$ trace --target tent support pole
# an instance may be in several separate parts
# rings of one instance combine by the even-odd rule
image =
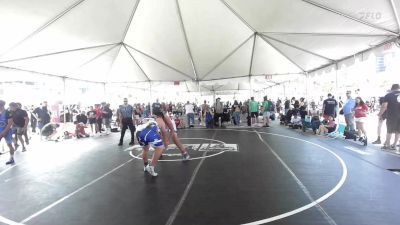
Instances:
[[[288,43],[271,37],[264,34],[261,35],[272,40],[288,46],[296,49],[300,51],[302,51],[317,57],[322,58],[328,61],[333,62],[334,60],[318,54],[305,49],[299,47]]]
[[[180,22],[181,27],[184,37],[185,43],[189,56],[189,57],[193,71],[193,72],[195,76],[195,81],[198,81],[199,79],[196,68],[194,62],[190,47],[187,36],[185,27],[183,21],[183,19],[181,13],[179,2],[180,1],[176,0],[177,12]]]
[[[63,107],[63,112],[64,124],[64,128],[65,130],[66,122],[66,77],[64,77],[62,78],[63,82],[63,101],[62,99]]]
[[[400,19],[399,12],[397,10],[396,6],[394,2],[394,0],[390,0],[390,1],[393,11],[397,24],[398,24],[399,34],[400,36]]]
[[[26,41],[42,31],[62,17],[76,7],[85,1],[86,0],[79,0],[62,12],[57,15],[53,18],[37,29],[30,34],[22,40],[17,43],[10,48],[4,52],[1,53],[0,56],[2,56],[6,54],[12,50],[16,48]]]
[[[32,56],[20,58],[7,60],[5,61],[0,61],[0,63],[5,63],[19,61],[24,60],[31,59],[48,56],[60,54],[72,52],[77,51],[87,50],[97,48],[105,47],[114,45],[118,45],[120,43],[114,43],[110,44],[100,45],[87,47],[74,49],[61,51],[57,52],[48,53],[39,55]]]
[[[378,26],[370,23],[366,21],[359,19],[344,13],[331,8],[310,0],[301,0],[304,2],[319,8],[328,11],[346,18],[351,20],[365,25],[373,28],[379,30],[390,33],[397,36],[398,35],[397,33],[392,31]]]
[[[124,43],[123,45],[126,46],[131,49],[151,59],[177,72],[190,79],[191,80],[193,80],[193,78],[185,73],[159,60],[139,50],[129,45]]]
[[[218,63],[209,71],[202,77],[199,79],[203,80],[204,79],[211,73],[216,69],[222,64],[231,56],[245,44],[249,40],[254,36],[252,35],[250,36],[243,42],[237,47],[232,51]]]

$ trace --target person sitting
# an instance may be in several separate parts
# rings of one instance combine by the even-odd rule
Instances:
[[[291,123],[290,127],[294,129],[298,129],[302,127],[302,121],[301,117],[297,114],[294,114],[292,120],[291,118]]]
[[[81,138],[89,137],[89,133],[88,135],[85,131],[86,125],[84,123],[80,122],[78,123],[76,120],[75,125],[76,123],[76,128],[75,132],[76,136],[78,139]]]
[[[317,131],[321,124],[320,117],[319,115],[320,115],[318,108],[317,110],[316,107],[315,103],[312,102],[311,107],[310,111],[309,109],[309,114],[311,117],[311,127],[315,135]]]
[[[318,133],[319,135],[324,134],[330,133],[334,132],[336,128],[336,124],[334,119],[332,115],[328,116],[328,117],[326,121],[326,123],[321,124],[319,128],[319,133]]]

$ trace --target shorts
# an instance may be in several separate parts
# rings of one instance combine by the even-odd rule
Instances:
[[[25,133],[25,132],[22,127],[13,127],[12,129],[12,133],[15,134],[20,135],[24,135]]]
[[[327,127],[328,131],[328,133],[331,133],[335,131],[335,128],[333,127]]]
[[[255,117],[258,118],[259,114],[258,112],[251,112],[251,117]]]
[[[400,118],[387,118],[386,123],[387,129],[387,133],[393,134],[394,133],[400,133]]]
[[[6,143],[10,145],[11,144],[13,143],[12,136],[12,132],[10,129],[9,132],[4,136]],[[0,129],[0,133],[3,132],[3,129]],[[0,142],[1,140],[3,138],[0,138]]]
[[[159,133],[157,131],[157,127],[150,127],[136,133],[136,136],[140,146],[149,146],[149,145],[154,148],[159,148],[163,146],[163,142],[161,137]]]
[[[355,118],[355,122],[364,123],[365,121],[365,117],[358,117],[360,118]]]
[[[103,118],[103,124],[108,125],[112,122],[111,121],[110,118]]]
[[[264,112],[263,115],[264,118],[269,118],[271,115],[271,113],[269,112]]]
[[[89,123],[92,124],[96,124],[96,119],[95,118],[91,118],[90,120],[89,118]]]

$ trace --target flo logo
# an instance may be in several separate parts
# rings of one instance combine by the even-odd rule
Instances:
[[[191,157],[191,160],[213,157],[222,154],[226,152],[238,152],[239,150],[237,144],[228,144],[224,142],[219,140],[200,138],[181,138],[182,143],[185,148],[189,153]],[[182,156],[178,147],[174,144],[170,144],[166,150],[164,150],[162,159],[159,161],[178,161],[182,160]],[[141,160],[141,156],[143,149],[140,145],[136,145],[126,149],[125,151],[130,151],[130,155],[135,158]],[[150,151],[153,151],[155,149],[150,148]]]

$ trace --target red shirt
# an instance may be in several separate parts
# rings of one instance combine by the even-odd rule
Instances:
[[[96,119],[98,119],[102,118],[102,112],[101,108],[97,108],[95,109],[96,115]]]
[[[355,116],[354,114],[355,118],[357,118],[366,117],[367,115],[368,110],[368,106],[365,104],[363,105],[357,105],[354,110],[355,112]]]

